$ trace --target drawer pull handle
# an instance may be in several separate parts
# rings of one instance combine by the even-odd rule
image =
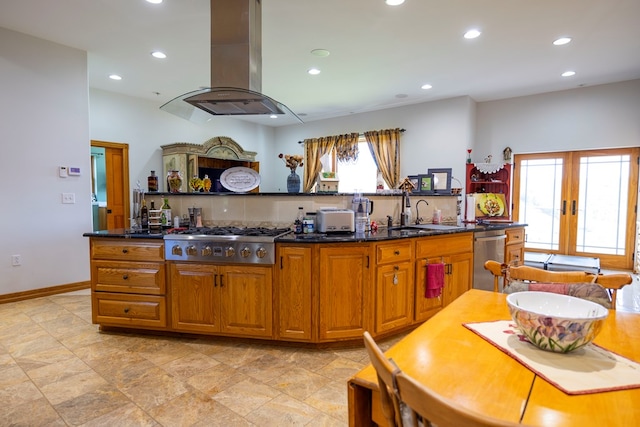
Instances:
[[[127,280],[128,279],[128,275],[126,274],[123,275],[123,280]]]
[[[124,313],[128,313],[130,309],[129,308],[125,308],[124,311]]]
[[[400,251],[399,250],[395,250],[397,251],[394,251],[394,255],[400,255]]]
[[[128,253],[128,249],[124,248],[123,250],[122,248],[122,253],[127,254]]]

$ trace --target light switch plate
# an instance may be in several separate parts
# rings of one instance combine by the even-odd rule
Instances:
[[[62,193],[62,203],[65,204],[75,204],[75,193]]]
[[[68,176],[68,170],[66,166],[60,166],[59,169],[59,176],[63,178],[69,177]]]

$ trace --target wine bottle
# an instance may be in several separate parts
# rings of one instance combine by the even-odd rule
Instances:
[[[168,198],[165,197],[163,200],[163,204],[161,208],[161,224],[163,228],[170,228],[172,224],[172,215],[171,208],[168,202]]]
[[[140,214],[141,220],[141,228],[144,229],[148,229],[149,223],[149,216],[148,209],[146,205],[146,201],[143,197],[142,201],[142,205]]]

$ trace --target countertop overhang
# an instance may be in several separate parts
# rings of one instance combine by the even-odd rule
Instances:
[[[297,234],[291,233],[275,239],[275,242],[294,243],[330,243],[369,242],[431,236],[445,235],[492,230],[499,230],[518,227],[524,227],[528,224],[515,223],[491,223],[485,224],[469,223],[447,229],[423,229],[410,226],[404,227],[380,228],[376,231],[357,235],[353,233],[317,233]],[[88,237],[113,238],[149,239],[163,239],[166,234],[165,232],[150,232],[146,230],[116,229],[112,230],[103,230],[84,233],[83,236]]]

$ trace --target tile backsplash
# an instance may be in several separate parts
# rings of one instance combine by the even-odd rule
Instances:
[[[314,212],[321,208],[330,207],[351,209],[352,194],[325,195],[306,194],[302,195],[270,193],[266,194],[238,194],[194,195],[184,194],[168,196],[173,216],[177,215],[184,219],[189,207],[202,207],[203,222],[204,226],[267,226],[288,227],[293,224],[299,207],[303,207],[304,212]],[[442,223],[456,223],[458,219],[457,204],[461,198],[456,196],[436,196],[410,195],[412,222],[414,222],[417,214],[423,219],[422,223],[431,223],[434,210],[442,211]],[[365,194],[373,203],[372,221],[376,221],[381,226],[387,226],[387,216],[392,216],[394,225],[399,225],[402,199],[401,195],[387,195]],[[162,195],[145,194],[147,201],[156,200],[156,204],[162,201]],[[427,204],[421,202],[416,213],[416,203],[420,200],[425,200]]]

